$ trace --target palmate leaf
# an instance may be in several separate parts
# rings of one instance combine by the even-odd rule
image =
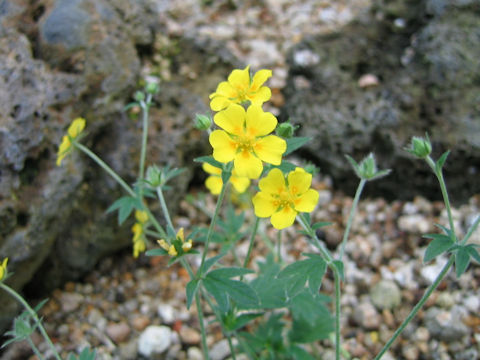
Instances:
[[[280,265],[274,261],[274,257],[270,252],[265,262],[257,262],[260,270],[258,275],[250,284],[256,292],[260,301],[260,307],[264,309],[272,309],[285,307],[287,303],[286,295],[284,289],[284,281],[277,278],[277,275],[280,271]]]
[[[287,147],[286,151],[283,156],[285,156],[290,154],[304,145],[309,142],[312,138],[310,137],[291,137],[293,138],[286,139]]]
[[[461,247],[456,251],[455,256],[455,266],[456,274],[457,278],[461,276],[466,270],[467,269],[470,262],[470,255],[468,251],[465,247]]]
[[[194,162],[204,162],[209,164],[217,168],[222,169],[223,169],[223,164],[213,158],[213,156],[202,156],[194,159]]]
[[[232,277],[241,276],[254,271],[242,268],[230,267],[232,268],[223,268],[213,270],[206,275],[202,282],[205,288],[215,299],[221,311],[226,312],[229,307],[229,298],[233,299],[238,307],[243,308],[254,308],[258,306],[258,297],[254,290],[247,284],[241,281],[231,279]]]
[[[189,309],[193,301],[193,299],[198,289],[200,280],[196,279],[194,279],[187,283],[186,288],[187,308],[188,309]]]
[[[443,234],[427,234],[422,237],[433,239],[429,244],[425,252],[423,262],[427,262],[433,259],[437,256],[450,249],[454,244],[454,242],[451,237]]]
[[[109,213],[118,210],[118,222],[120,226],[128,217],[134,209],[143,207],[137,198],[130,196],[124,196],[117,200],[108,208],[106,212]]]
[[[324,274],[325,275],[327,264],[319,254],[303,254],[310,258],[301,261],[297,261],[284,268],[278,275],[278,279],[283,280],[284,287],[289,297],[293,297],[304,288],[305,285],[308,281],[308,286],[311,293],[315,295],[319,291]]]

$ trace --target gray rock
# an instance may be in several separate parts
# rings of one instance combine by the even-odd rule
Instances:
[[[381,310],[386,309],[392,310],[399,305],[401,301],[401,293],[398,287],[395,282],[387,280],[381,280],[371,289],[370,295],[372,302],[377,308]]]
[[[425,324],[432,337],[439,340],[447,342],[452,342],[460,339],[469,334],[472,330],[463,323],[462,320],[465,315],[465,310],[455,305],[452,309],[444,310],[434,307],[428,309],[425,315]]]
[[[371,330],[378,329],[381,322],[381,317],[373,305],[369,302],[362,302],[354,309],[353,316],[353,320],[360,326],[364,329]]]
[[[167,350],[171,344],[171,340],[172,332],[170,328],[165,326],[152,326],[147,327],[141,334],[138,341],[138,353],[147,358],[151,358],[152,356],[160,354]]]
[[[476,45],[480,32],[480,21],[471,3],[444,4],[447,10],[425,21],[426,1],[409,2],[393,1],[377,6],[376,10],[352,22],[337,33],[307,38],[293,48],[289,56],[290,73],[285,91],[286,102],[281,118],[291,120],[302,127],[298,134],[315,138],[304,149],[303,153],[334,179],[336,185],[354,193],[357,181],[343,154],[349,154],[359,160],[370,152],[376,153],[379,168],[392,168],[394,172],[365,191],[394,198],[411,198],[420,192],[429,198],[441,198],[434,176],[426,176],[428,169],[424,163],[415,159],[403,150],[410,142],[412,136],[423,136],[427,130],[434,143],[434,157],[448,149],[452,149],[445,172],[449,180],[449,190],[455,192],[457,201],[465,200],[480,189],[478,178],[480,159],[480,143],[477,135],[480,131],[478,97],[480,85],[474,82],[480,67],[480,48]],[[373,74],[379,81],[376,86],[360,87],[357,81],[367,74]],[[400,18],[409,26],[397,27],[394,20]]]

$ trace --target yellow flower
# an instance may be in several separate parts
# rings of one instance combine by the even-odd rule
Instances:
[[[249,101],[253,104],[261,106],[265,102],[269,100],[271,96],[271,90],[267,87],[262,85],[268,78],[272,76],[272,71],[263,69],[256,72],[252,80],[249,70],[249,66],[242,70],[238,69],[233,70],[229,76],[227,81],[221,82],[214,93],[213,93],[208,97],[211,99],[210,106],[213,111],[219,111],[226,108],[232,103],[239,104]]]
[[[234,160],[234,167],[237,176],[253,179],[259,178],[263,170],[263,166],[262,161],[275,165],[279,165],[287,146],[285,140],[273,135],[269,135],[275,128],[277,124],[277,120],[274,115],[268,112],[264,112],[260,106],[256,105],[250,105],[246,111],[241,105],[232,104],[226,109],[216,114],[214,118],[215,123],[224,130],[215,130],[210,134],[209,141],[213,148],[213,156],[215,160],[224,163]]]
[[[217,195],[220,193],[223,183],[221,176],[222,170],[218,168],[207,163],[203,163],[203,170],[211,175],[205,181],[206,186],[212,194]],[[239,177],[234,169],[229,180],[233,185],[235,190],[239,193],[244,193],[250,184],[250,180],[246,177]]]
[[[176,235],[176,237],[172,244],[168,244],[166,240],[162,239],[156,241],[169,255],[173,257],[178,256],[180,250],[180,255],[187,252],[192,249],[193,243],[192,239],[185,241],[184,233],[184,229],[180,228]]]
[[[136,210],[135,213],[135,217],[137,221],[132,227],[131,229],[133,233],[133,240],[132,238],[133,246],[133,255],[136,259],[141,252],[145,251],[146,247],[145,238],[145,227],[148,220],[148,214],[146,211]]]
[[[56,162],[57,166],[60,166],[62,161],[65,157],[72,149],[72,141],[78,137],[85,127],[85,119],[81,118],[76,118],[69,127],[67,131],[67,134],[63,136],[62,141],[59,147],[57,154],[57,160]]]
[[[7,268],[8,258],[5,258],[1,264],[0,267],[0,281],[2,281],[5,277],[7,273]]]
[[[271,170],[266,177],[261,179],[259,183],[260,192],[255,195],[253,199],[254,208],[256,216],[263,218],[267,217],[271,217],[271,224],[277,229],[282,229],[292,225],[298,212],[310,212],[314,210],[319,198],[318,192],[310,188],[312,179],[312,175],[301,168],[297,168],[288,174],[286,183],[283,173],[277,168]]]
[[[135,213],[135,217],[138,222],[142,224],[144,224],[148,221],[149,217],[147,212],[146,211],[136,210]]]
[[[138,239],[140,240],[134,241],[133,248],[133,254],[134,258],[138,258],[138,257],[140,253],[145,251],[146,249],[146,245],[144,240],[143,239],[143,238]]]

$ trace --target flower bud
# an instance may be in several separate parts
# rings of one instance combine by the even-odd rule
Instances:
[[[281,137],[286,138],[290,138],[293,136],[294,132],[297,127],[288,122],[284,122],[284,123],[279,124],[276,129],[276,134]]]
[[[422,159],[428,157],[430,154],[432,150],[432,146],[427,134],[426,138],[416,137],[412,137],[412,142],[411,140],[410,148],[405,149],[415,156]]]
[[[144,100],[145,98],[145,94],[141,91],[136,91],[134,95],[134,99],[138,102],[140,102]]]
[[[195,121],[194,119],[195,124],[195,128],[196,128],[199,130],[207,130],[211,127],[212,123],[212,119],[208,116],[200,114],[196,114]]]
[[[390,169],[384,170],[378,170],[375,158],[372,152],[363,159],[359,164],[354,159],[347,155],[345,156],[350,163],[356,174],[360,179],[369,180],[374,180],[385,176],[389,174],[391,170]]]
[[[159,92],[159,84],[156,82],[147,82],[146,86],[145,87],[145,91],[148,93],[153,95]]]

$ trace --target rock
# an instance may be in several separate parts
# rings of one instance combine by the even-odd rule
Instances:
[[[373,330],[378,329],[381,322],[381,317],[373,305],[369,302],[362,302],[354,309],[353,316],[353,320],[360,326],[364,329],[369,330]]]
[[[196,347],[189,347],[187,351],[187,358],[190,360],[204,360],[202,350]]]
[[[335,33],[306,37],[292,48],[287,59],[290,68],[281,119],[302,125],[298,135],[311,136],[316,140],[303,147],[303,152],[348,193],[354,193],[357,183],[349,164],[344,158],[345,153],[359,160],[371,152],[375,152],[379,168],[391,168],[395,172],[382,179],[373,187],[365,189],[365,194],[383,195],[389,198],[411,199],[419,193],[430,199],[441,199],[434,176],[424,176],[429,169],[424,163],[415,159],[403,150],[410,142],[412,136],[423,136],[426,130],[434,143],[434,153],[439,154],[448,149],[452,150],[445,169],[448,178],[449,191],[455,192],[457,201],[466,201],[472,194],[480,192],[480,185],[477,180],[480,161],[480,142],[474,134],[480,132],[478,97],[480,85],[472,81],[480,69],[480,49],[477,45],[480,22],[472,2],[442,2],[446,10],[426,19],[426,0],[401,4],[382,2],[374,11],[366,12]],[[375,74],[377,81],[370,75],[367,79],[364,74]],[[453,17],[448,15],[452,10],[456,13]]]
[[[210,350],[209,354],[212,360],[222,360],[224,359],[231,353],[227,339],[224,339],[214,344]]]
[[[144,330],[150,323],[150,319],[147,316],[143,315],[135,315],[131,321],[132,325],[132,326],[135,330],[140,331]]]
[[[436,307],[429,308],[425,315],[425,324],[432,337],[445,342],[451,342],[459,340],[470,333],[471,331],[462,321],[465,311],[461,308],[456,306],[447,311]]]
[[[401,293],[398,287],[395,282],[387,280],[382,280],[376,284],[370,292],[370,296],[373,304],[380,310],[387,309],[391,310],[395,308],[400,304],[401,300]]]
[[[183,343],[189,345],[197,345],[200,343],[201,339],[201,334],[196,330],[190,327],[186,326],[182,326],[179,332],[180,338],[182,342]]]
[[[106,326],[106,333],[116,344],[123,342],[127,340],[131,332],[131,330],[128,324],[124,322],[121,322],[117,323],[112,323]]]
[[[60,300],[62,309],[65,312],[72,312],[76,310],[77,310],[80,305],[84,300],[84,296],[80,294],[76,293],[70,293],[66,292],[68,293],[63,293]]]
[[[162,303],[158,305],[157,312],[163,323],[171,325],[177,318],[177,313],[175,309],[172,305],[164,303]]]
[[[147,358],[157,355],[162,353],[170,347],[171,341],[172,332],[170,328],[165,326],[157,326],[151,325],[144,330],[141,334],[138,341],[138,353]]]

